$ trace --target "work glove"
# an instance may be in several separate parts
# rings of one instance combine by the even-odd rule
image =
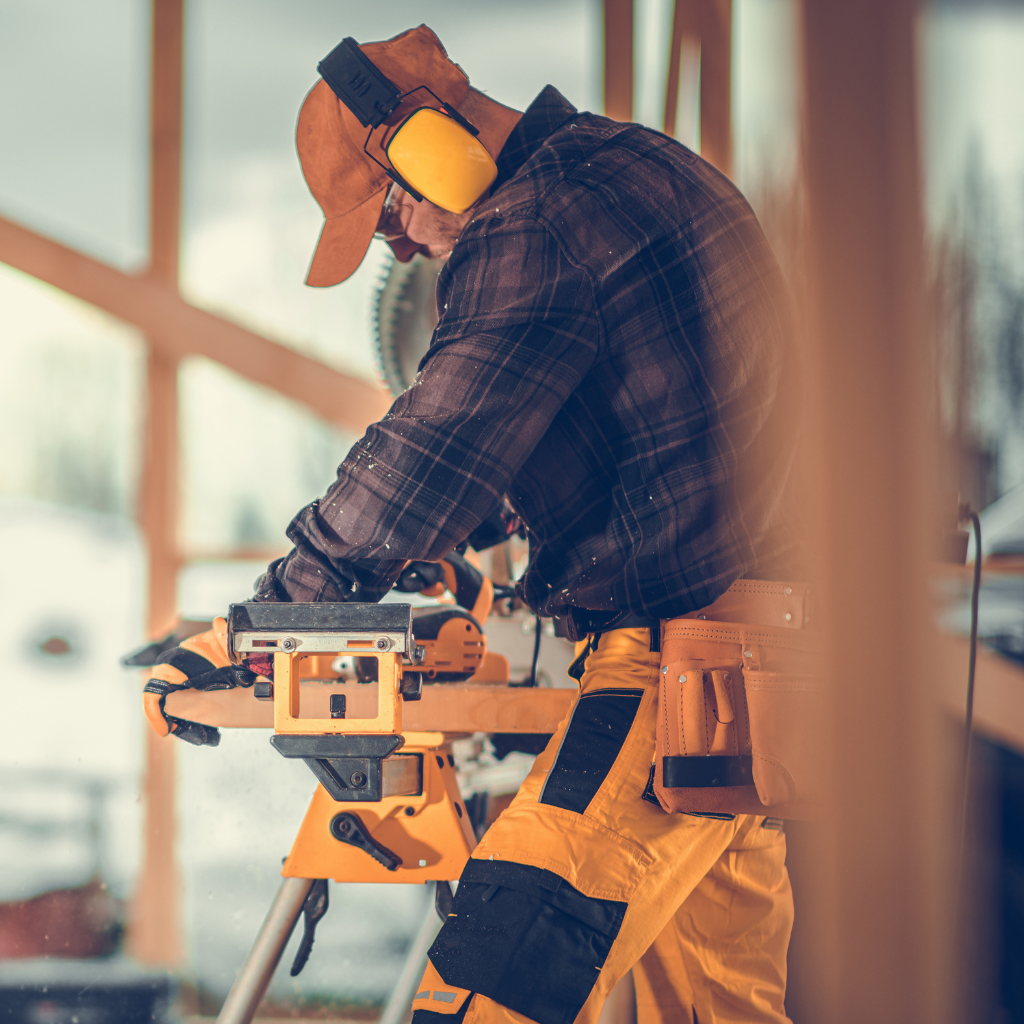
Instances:
[[[440,596],[447,589],[459,605],[467,610],[480,622],[485,621],[490,612],[494,597],[494,586],[484,574],[461,555],[453,551],[439,562],[411,561],[404,567],[393,589],[406,593],[418,592],[428,596]]]
[[[150,725],[159,736],[172,734],[194,745],[217,746],[221,740],[218,728],[174,717],[165,713],[164,708],[167,694],[184,689],[211,691],[252,686],[258,676],[247,667],[231,664],[227,649],[227,626],[225,618],[215,618],[210,630],[192,636],[157,656],[143,694],[144,710]]]

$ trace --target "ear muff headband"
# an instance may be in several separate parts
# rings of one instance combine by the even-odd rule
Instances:
[[[384,169],[386,173],[416,200],[425,198],[435,205],[454,213],[463,213],[479,199],[495,180],[497,169],[493,159],[476,137],[479,131],[449,104],[441,100],[425,85],[403,94],[359,48],[354,39],[347,37],[318,64],[318,71],[335,94],[369,130],[363,151]],[[430,93],[445,112],[424,106],[412,112],[380,146],[391,166],[385,165],[367,149],[375,129],[391,116],[405,98],[420,90]]]

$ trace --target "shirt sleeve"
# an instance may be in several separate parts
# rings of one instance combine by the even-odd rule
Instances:
[[[391,587],[407,559],[438,560],[464,540],[501,500],[509,485],[593,363],[601,338],[591,281],[566,255],[537,220],[500,220],[494,217],[468,225],[441,275],[437,294],[442,316],[416,379],[381,421],[371,426],[339,467],[337,479],[324,496],[300,511],[286,531],[295,548],[258,580],[256,599],[303,601],[378,600]]]

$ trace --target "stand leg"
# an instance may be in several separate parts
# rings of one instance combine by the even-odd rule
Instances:
[[[237,977],[218,1015],[216,1024],[250,1024],[265,993],[287,943],[294,929],[314,880],[288,877],[284,879]]]
[[[399,1024],[410,1006],[426,965],[427,953],[442,924],[436,912],[433,899],[430,899],[423,923],[410,948],[407,958],[395,987],[379,1019],[378,1024]]]

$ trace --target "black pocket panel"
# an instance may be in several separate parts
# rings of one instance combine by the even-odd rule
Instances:
[[[465,1000],[459,1012],[452,1014],[445,1014],[423,1009],[415,1009],[412,1016],[411,1024],[461,1024],[472,1001],[472,995]]]
[[[579,699],[540,798],[541,802],[583,814],[610,771],[635,719],[643,694],[642,690],[598,690],[584,695]]]
[[[430,960],[447,984],[483,995],[541,1024],[572,1024],[590,994],[622,922],[627,903],[587,897],[552,872],[521,864],[470,859],[462,875],[451,912],[429,952]]]

